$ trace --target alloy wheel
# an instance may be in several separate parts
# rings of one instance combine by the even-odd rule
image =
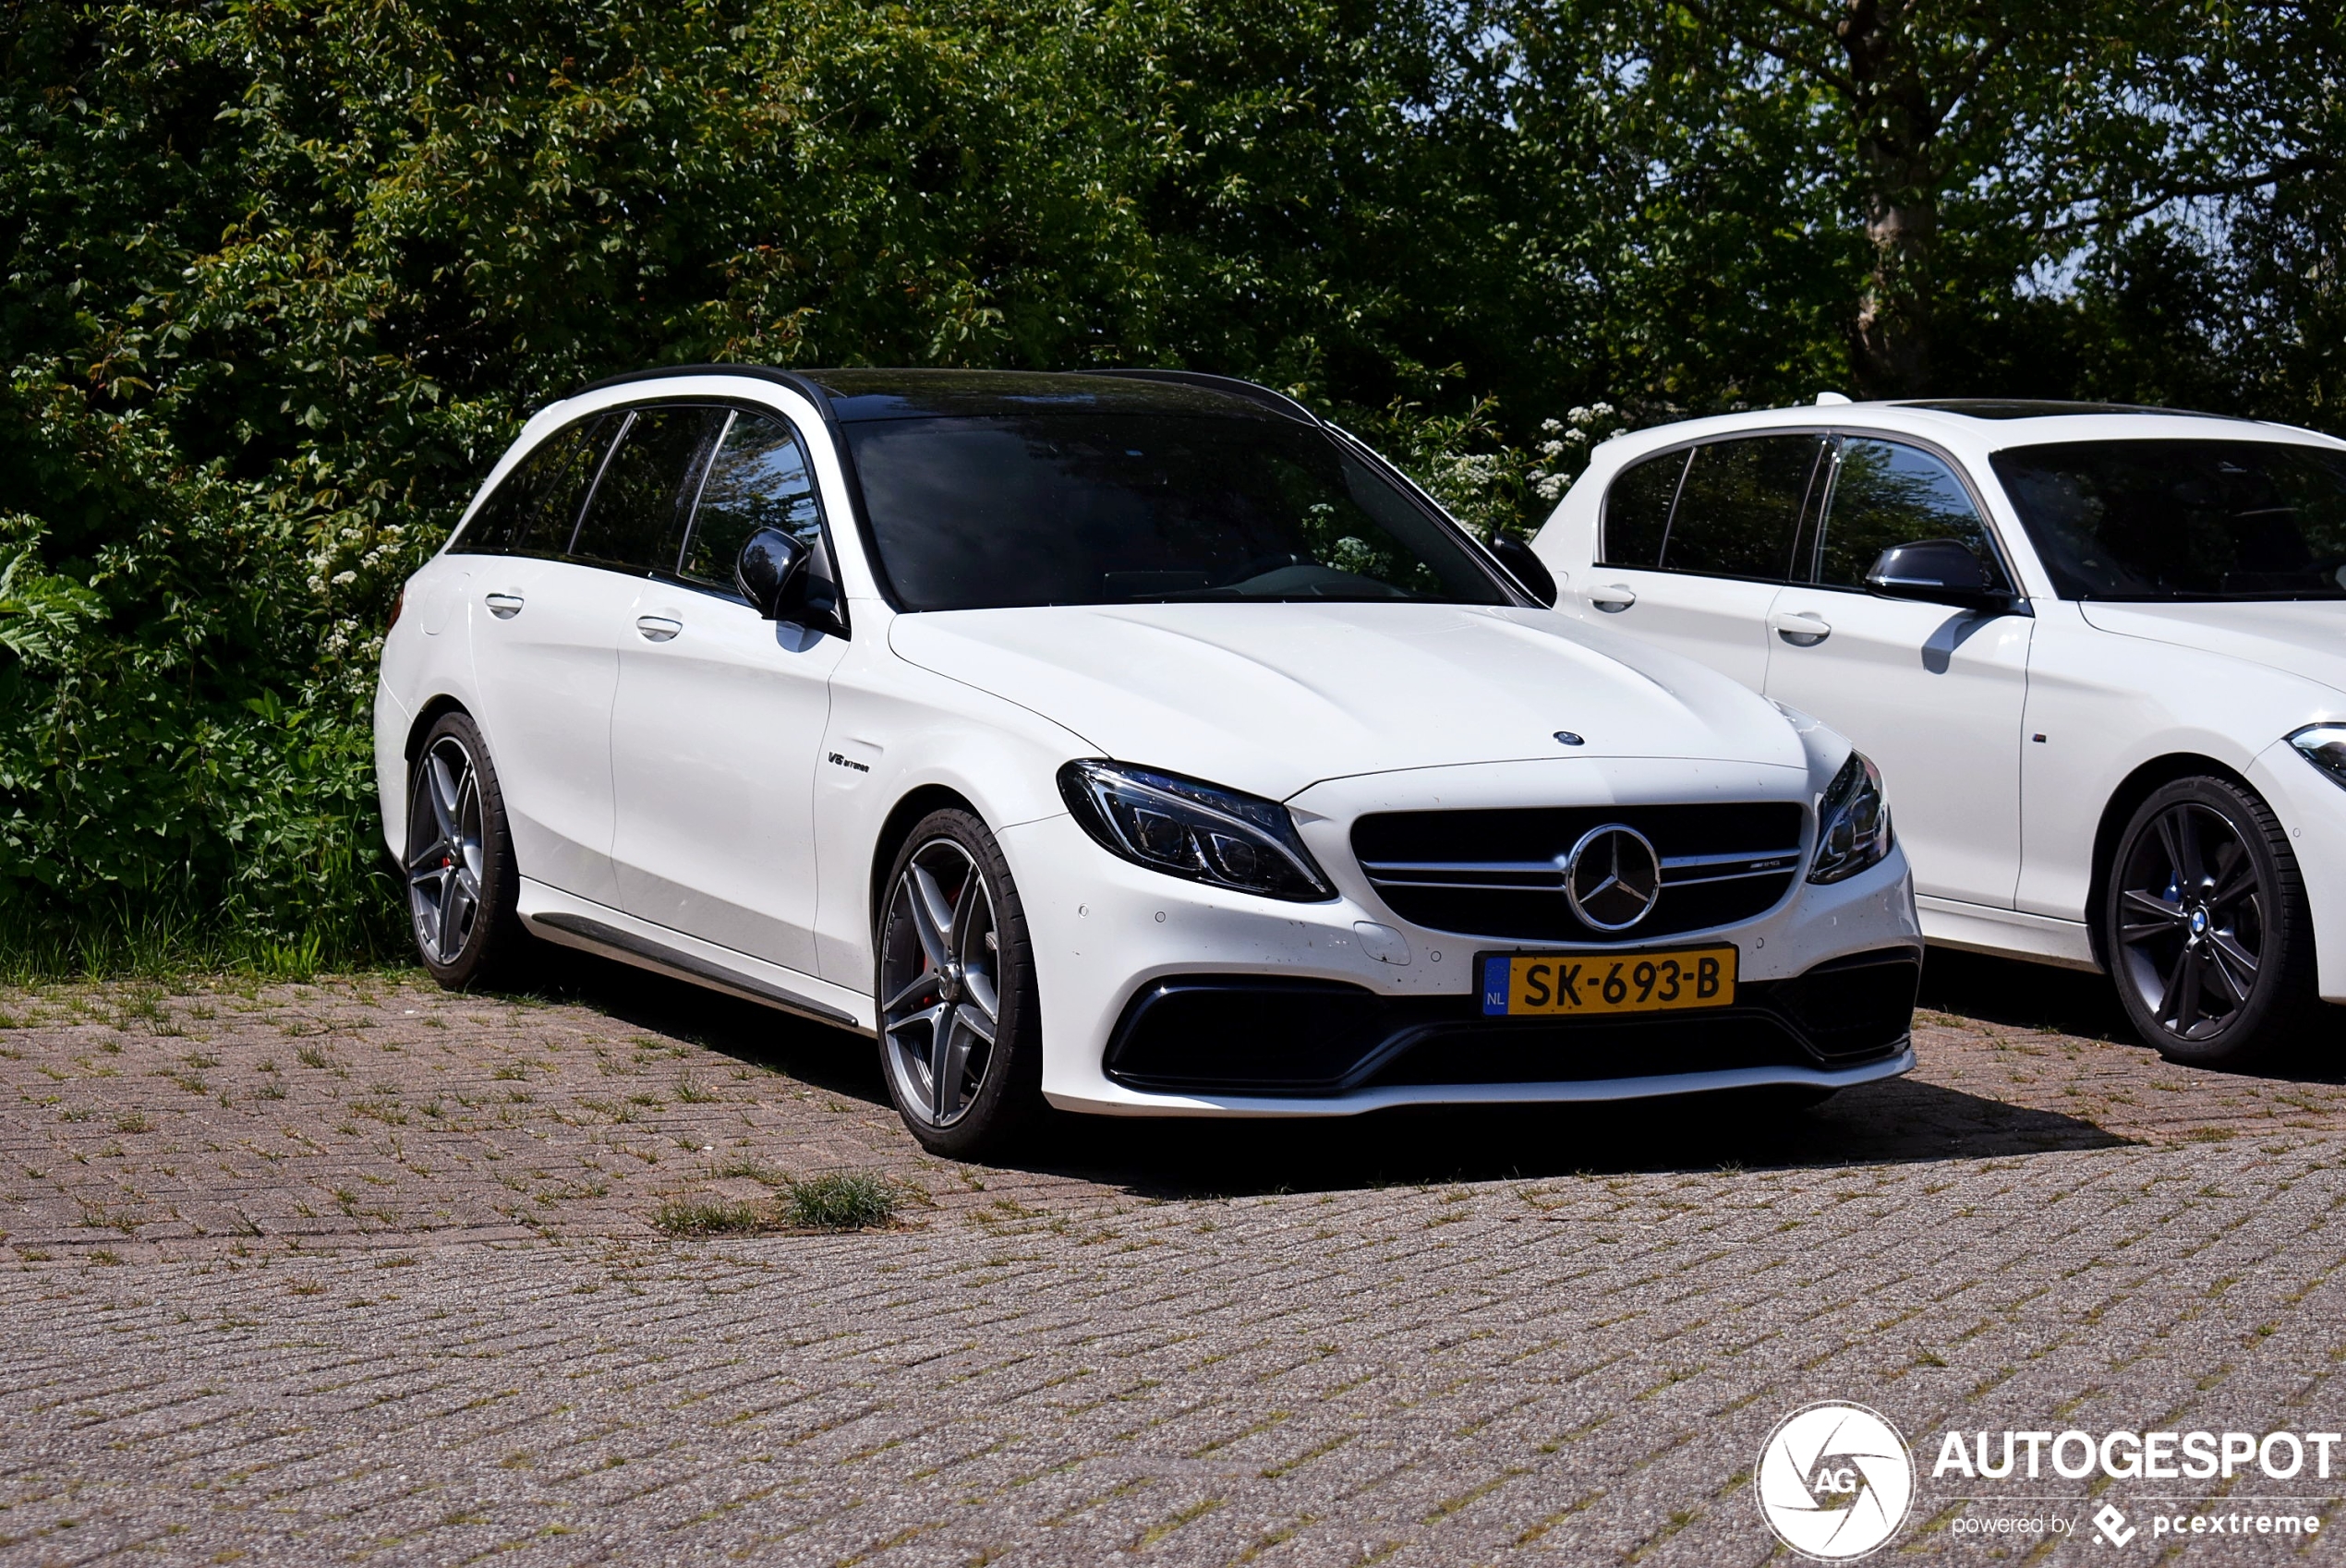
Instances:
[[[887,1060],[901,1104],[930,1127],[944,1128],[962,1119],[977,1098],[993,1061],[999,1013],[998,938],[991,895],[974,857],[957,841],[938,837],[913,853],[892,891],[885,920],[880,970],[881,1023]]]
[[[2183,801],[2158,814],[2134,838],[2114,887],[2121,977],[2165,1032],[2186,1043],[2210,1040],[2227,1030],[2250,1000],[2262,967],[2270,896],[2238,824],[2210,804]]]
[[[418,944],[428,960],[442,965],[453,965],[464,952],[482,914],[483,816],[478,771],[471,753],[457,736],[444,734],[432,743],[418,766],[411,796],[406,870],[411,914]]]

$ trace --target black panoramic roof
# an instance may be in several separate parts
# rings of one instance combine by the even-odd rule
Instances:
[[[841,423],[951,416],[983,417],[1053,412],[1311,417],[1301,407],[1250,383],[1176,373],[1068,373],[935,369],[854,369],[804,371],[806,378],[828,392],[833,414]]]
[[[580,391],[695,375],[730,374],[782,383],[822,401],[840,423],[956,416],[984,417],[1055,411],[1125,414],[1181,414],[1259,418],[1278,417],[1316,424],[1309,409],[1276,392],[1243,380],[1190,371],[1115,369],[1085,372],[999,371],[921,368],[853,368],[784,370],[759,366],[715,364],[665,367],[603,379]]]
[[[2189,417],[2223,418],[2228,416],[2185,410],[2124,404],[2045,400],[1981,398],[1950,398],[1927,400],[1902,400],[1896,404],[1989,420],[2003,420],[2099,415],[2167,415]]]

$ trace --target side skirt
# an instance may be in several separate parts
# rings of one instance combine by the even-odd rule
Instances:
[[[1939,897],[1917,895],[1916,901],[1925,940],[1931,946],[2029,961],[2099,974],[2104,971],[2093,955],[2089,928],[2085,923],[1972,904]]]
[[[871,999],[845,988],[647,922],[524,877],[518,901],[524,924],[543,939],[720,991],[823,1023],[872,1036]]]

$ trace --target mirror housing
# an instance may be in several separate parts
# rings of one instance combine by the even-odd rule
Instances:
[[[1998,586],[1970,548],[1955,538],[1919,540],[1883,550],[1864,577],[1867,589],[1876,596],[1941,604],[1985,614],[2009,613],[2014,606],[2014,595]]]
[[[1558,597],[1558,588],[1552,573],[1527,543],[1511,536],[1497,533],[1490,545],[1491,553],[1527,592],[1543,606],[1554,608]]]
[[[792,536],[771,527],[756,530],[744,543],[735,561],[735,582],[741,592],[764,619],[774,621],[785,619],[803,585],[808,555],[804,546]]]

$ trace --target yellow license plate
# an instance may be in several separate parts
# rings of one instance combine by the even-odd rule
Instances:
[[[1480,954],[1482,1012],[1486,1016],[1590,1016],[1717,1007],[1734,1003],[1739,951],[1731,945],[1621,954]]]

